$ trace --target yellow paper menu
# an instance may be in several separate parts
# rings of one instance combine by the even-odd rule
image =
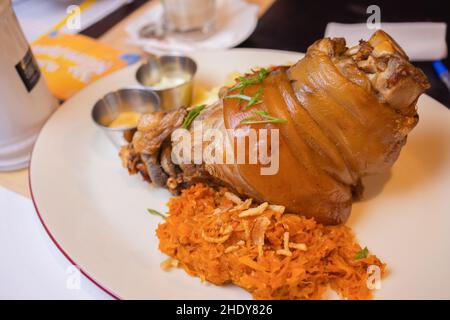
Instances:
[[[32,44],[32,49],[52,94],[61,100],[65,100],[84,87],[103,76],[139,60],[139,56],[135,54],[127,54],[119,50],[110,47],[84,35],[74,34],[67,34],[55,31],[40,38]]]

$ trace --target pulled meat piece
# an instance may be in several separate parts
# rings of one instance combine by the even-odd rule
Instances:
[[[160,111],[146,114],[142,116],[139,122],[138,127],[132,142],[134,149],[137,153],[141,153],[151,155],[158,152],[163,142],[170,136],[173,131],[181,126],[187,113],[186,108],[180,108],[175,110],[167,112]]]
[[[168,176],[164,171],[160,164],[159,159],[159,154],[148,155],[146,154],[142,154],[142,160],[146,166],[147,172],[151,181],[152,181],[154,185],[158,187],[165,187],[168,179]]]
[[[136,152],[132,144],[129,144],[122,147],[119,152],[119,155],[122,161],[122,166],[127,169],[130,175],[140,173],[145,181],[151,182],[147,169],[145,165],[142,160],[142,155]]]
[[[141,173],[145,180],[153,183],[157,186],[163,187],[168,186],[169,178],[177,175],[176,166],[169,160],[171,148],[170,141],[170,136],[173,131],[181,126],[187,113],[186,108],[180,108],[175,110],[167,112],[159,111],[143,115],[140,120],[138,126],[137,131],[134,135],[131,143],[122,147],[118,154],[122,160],[122,165],[129,170],[127,171],[131,174]],[[168,187],[175,193],[177,193],[176,186],[173,188]],[[174,180],[170,180],[172,187]]]

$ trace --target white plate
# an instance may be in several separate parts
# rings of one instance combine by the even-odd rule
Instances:
[[[137,66],[131,66],[98,81],[85,89],[64,104],[45,125],[38,139],[32,156],[30,182],[34,203],[47,230],[60,249],[92,279],[111,294],[119,298],[194,299],[238,299],[251,297],[245,291],[233,286],[220,287],[201,283],[199,279],[189,276],[182,271],[163,272],[158,265],[166,258],[159,252],[155,229],[160,220],[146,212],[146,207],[164,211],[169,194],[166,190],[152,188],[138,176],[129,176],[121,166],[117,151],[91,121],[90,112],[95,101],[108,91],[135,84],[134,73]],[[354,230],[359,240],[388,264],[390,274],[382,281],[382,289],[375,294],[376,298],[397,299],[450,298],[450,111],[427,95],[419,100],[420,120],[391,171],[366,179],[366,200],[355,204],[349,224]],[[299,59],[300,54],[269,50],[235,49],[237,50],[191,54],[199,66],[197,82],[210,86],[220,85],[228,73],[235,71],[244,71],[256,65],[281,64]]]
[[[254,4],[249,3],[244,0],[219,0],[217,3],[216,15],[214,31],[206,39],[198,40],[183,39],[178,36],[169,35],[163,39],[149,38],[141,38],[140,33],[143,27],[148,26],[149,23],[158,24],[163,16],[163,8],[162,4],[157,4],[128,25],[126,30],[129,35],[132,42],[140,46],[146,51],[152,53],[161,55],[168,52],[182,52],[186,53],[195,51],[210,50],[222,50],[234,47],[246,40],[253,32],[256,29],[258,21],[258,6]]]

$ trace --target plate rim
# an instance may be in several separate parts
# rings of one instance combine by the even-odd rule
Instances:
[[[73,259],[57,240],[50,230],[45,221],[39,209],[33,192],[31,178],[31,167],[34,149],[34,145],[33,147],[28,168],[28,182],[29,190],[33,206],[35,210],[40,222],[51,241],[56,247],[70,263],[74,266],[90,281],[100,289],[111,297],[115,300],[123,300],[118,294],[114,292],[106,286],[101,283],[92,276]],[[47,121],[51,120],[49,118]]]

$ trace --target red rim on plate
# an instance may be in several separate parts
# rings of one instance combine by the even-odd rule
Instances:
[[[28,177],[29,189],[32,201],[36,212],[41,223],[49,237],[58,249],[65,257],[70,263],[78,268],[82,274],[99,288],[116,300],[122,300],[118,295],[95,279],[90,275],[78,264],[76,262],[58,242],[52,234],[50,230],[46,224],[40,212],[35,199],[32,188],[31,179],[31,174],[32,162],[34,150],[36,143],[34,144],[31,155],[28,170]],[[42,131],[48,122],[58,110],[56,110],[47,120],[41,130],[37,137],[36,142],[39,138]]]

